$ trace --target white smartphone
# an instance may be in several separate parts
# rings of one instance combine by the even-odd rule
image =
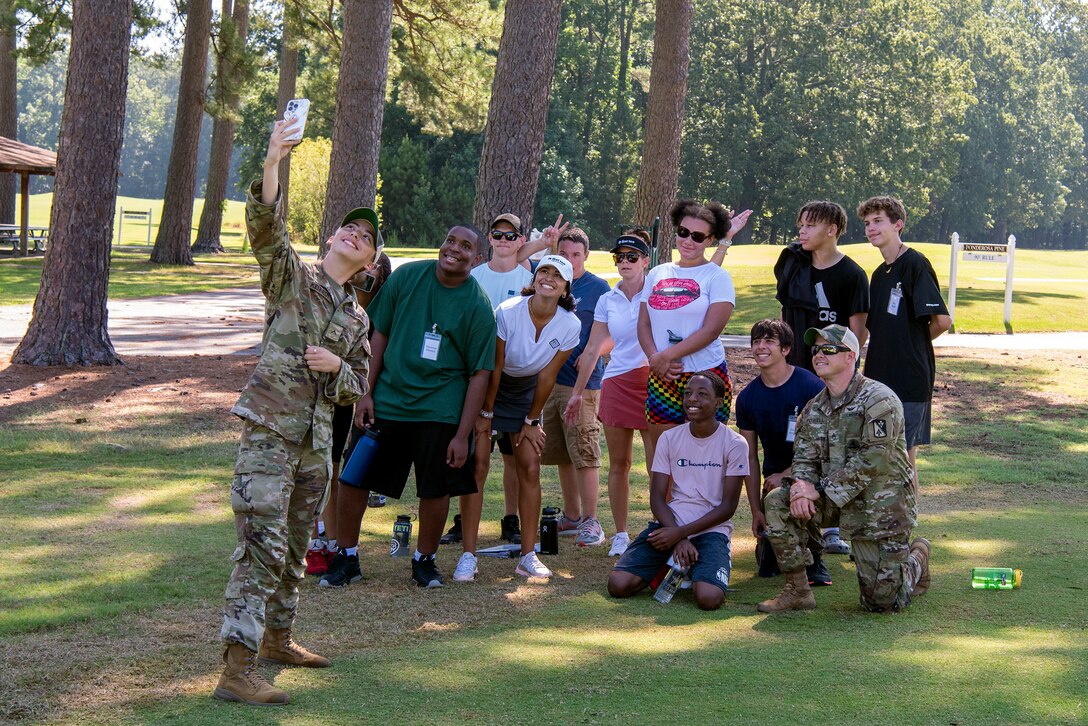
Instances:
[[[286,140],[301,140],[303,136],[310,103],[308,99],[302,99],[293,99],[288,102],[284,114],[284,120],[298,127],[298,130]]]

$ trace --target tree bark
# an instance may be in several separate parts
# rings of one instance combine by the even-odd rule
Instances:
[[[107,295],[114,214],[123,135],[133,0],[74,0],[68,70],[58,149],[58,165],[50,222],[50,239],[43,262],[41,282],[28,331],[11,357],[13,362],[35,365],[114,365],[119,363],[107,330]]]
[[[553,79],[560,21],[561,0],[507,0],[504,20],[483,143],[474,209],[474,223],[483,230],[497,214],[511,212],[520,217],[526,229],[531,228],[540,171],[551,85]],[[481,240],[482,251],[486,253],[487,240]]]
[[[392,21],[392,0],[344,0],[343,31],[336,104],[325,211],[321,231],[321,252],[325,251],[325,243],[347,212],[358,206],[374,206],[377,190],[378,167]]]
[[[298,51],[294,44],[292,29],[292,23],[285,3],[283,18],[283,25],[281,39],[281,52],[278,85],[277,118],[282,118],[288,102],[295,97],[297,80],[298,60]],[[282,209],[285,215],[288,208],[289,200],[290,172],[290,156],[286,156],[280,163],[279,170]]]
[[[15,55],[15,40],[14,29],[0,22],[0,135],[17,141],[18,100],[17,91],[17,63]],[[0,173],[0,223],[11,224],[15,222],[15,202],[17,190],[17,178],[15,174],[7,173]],[[11,14],[13,4],[12,0],[0,0],[0,21]]]
[[[232,9],[232,0],[223,0],[223,11],[217,64],[219,116],[214,120],[209,168],[204,202],[198,227],[197,237],[191,251],[195,253],[218,253],[224,251],[220,238],[236,124],[236,115],[240,105],[241,66],[248,30],[249,0],[234,0]]]
[[[655,217],[660,217],[665,231],[669,228],[668,213],[678,190],[680,148],[690,53],[690,34],[693,6],[692,0],[658,0],[656,7],[654,46],[641,168],[636,190],[634,218],[637,224],[652,225]],[[658,246],[658,260],[671,260],[673,235],[666,233],[660,235]]]
[[[201,125],[205,101],[205,86],[207,71],[207,59],[211,25],[211,0],[192,0],[189,4],[173,141],[168,168],[163,211],[150,259],[152,263],[192,265],[193,260],[190,248],[197,160]]]

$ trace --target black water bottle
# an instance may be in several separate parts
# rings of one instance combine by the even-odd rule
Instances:
[[[410,556],[410,543],[412,528],[411,515],[402,514],[397,516],[396,522],[394,523],[390,549],[390,557],[406,557]]]
[[[545,507],[543,510],[540,525],[540,554],[545,555],[558,555],[558,517],[560,510],[555,507]]]

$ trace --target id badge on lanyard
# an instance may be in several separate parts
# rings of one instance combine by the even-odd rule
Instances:
[[[887,313],[894,316],[898,314],[899,307],[903,297],[901,283],[897,283],[895,288],[891,290],[887,308]]]
[[[786,443],[794,443],[795,440],[796,428],[798,417],[798,407],[795,406],[793,414],[788,417],[788,422],[786,436]]]
[[[437,333],[437,324],[432,325],[432,331],[424,334],[420,357],[426,360],[437,361],[442,341],[442,335]]]

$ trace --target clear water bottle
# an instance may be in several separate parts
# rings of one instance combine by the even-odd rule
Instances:
[[[348,459],[339,476],[340,481],[353,487],[360,487],[367,471],[378,449],[379,430],[367,426],[361,435],[355,436],[352,448],[348,455]]]
[[[558,555],[558,517],[560,510],[555,507],[545,507],[542,511],[542,515],[540,523],[540,539],[539,550],[541,555]]]
[[[665,564],[670,568],[656,589],[653,596],[655,600],[664,605],[669,604],[681,586],[687,571],[676,562],[671,556]]]
[[[410,556],[410,544],[412,528],[411,515],[401,514],[397,518],[393,526],[393,530],[390,548],[390,557],[406,557]]]
[[[1022,573],[1021,569],[1006,568],[993,568],[979,567],[972,570],[971,585],[973,589],[989,589],[1010,590],[1021,587]]]

